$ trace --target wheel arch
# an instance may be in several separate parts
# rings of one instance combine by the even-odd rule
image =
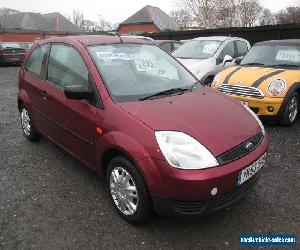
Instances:
[[[24,89],[20,89],[18,95],[17,103],[18,105],[18,109],[20,112],[21,107],[24,106],[29,110],[29,112],[33,111],[31,109],[30,100],[27,93],[26,93]]]
[[[114,157],[120,155],[125,157],[129,159],[138,169],[140,173],[144,176],[144,172],[143,169],[140,169],[138,163],[141,160],[150,156],[143,146],[138,143],[135,139],[119,131],[114,131],[103,135],[96,143],[95,148],[95,152],[97,153],[96,158],[96,168],[98,175],[105,175],[108,162]]]
[[[288,90],[285,96],[281,106],[280,109],[279,113],[277,114],[281,115],[284,109],[284,108],[288,101],[291,95],[295,92],[297,92],[300,96],[300,82],[296,82],[291,85],[291,86]]]
[[[119,149],[113,148],[109,148],[105,150],[102,155],[100,165],[101,175],[105,176],[108,166],[109,162],[115,157],[118,156],[122,156],[128,159],[133,162],[132,158],[127,154],[121,150]]]

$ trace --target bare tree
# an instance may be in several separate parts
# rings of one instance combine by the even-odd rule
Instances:
[[[0,16],[7,15],[15,14],[20,13],[20,11],[8,8],[0,8]]]
[[[258,20],[262,13],[263,9],[258,0],[179,0],[175,0],[180,9],[185,11],[192,20],[199,26],[204,28],[227,27],[241,26],[246,27],[255,26],[253,25],[258,24]]]
[[[173,20],[178,24],[180,30],[184,30],[191,25],[192,25],[193,22],[191,17],[187,11],[182,9],[178,10],[175,10],[170,12],[170,15]]]
[[[239,26],[245,27],[249,27],[254,26],[257,22],[261,14],[263,9],[258,0],[240,0],[238,1],[237,10],[237,17],[239,22]]]
[[[259,24],[262,25],[272,25],[276,24],[276,19],[275,14],[271,12],[268,8],[264,8],[262,12],[260,17],[259,18]]]
[[[114,29],[114,25],[109,22],[107,22],[107,21],[103,19],[101,15],[99,15],[99,21],[98,25],[99,25],[101,31],[107,31],[112,30]]]
[[[73,18],[72,20],[75,26],[76,26],[80,29],[83,30],[84,28],[84,16],[82,12],[80,10],[76,9],[77,10],[73,10]]]
[[[300,7],[289,7],[284,10],[280,11],[277,13],[276,14],[276,20],[278,24],[287,24],[296,23],[300,23]]]
[[[215,9],[216,11],[216,0],[181,0],[181,5],[182,3],[183,8],[191,17],[194,22],[198,25],[205,28],[211,28],[216,26]]]
[[[90,32],[100,31],[101,30],[99,24],[96,22],[89,20],[84,20],[83,23],[83,31]]]
[[[8,8],[0,8],[0,28],[2,25],[2,21],[5,15],[8,15],[20,13],[20,11]]]
[[[234,0],[216,0],[215,10],[215,14],[214,15],[216,19],[216,26],[219,27],[231,27],[236,26],[237,22],[236,21],[236,16],[237,8],[236,1]]]

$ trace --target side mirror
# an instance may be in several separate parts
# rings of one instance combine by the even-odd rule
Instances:
[[[87,100],[91,101],[93,98],[93,91],[91,90],[87,90],[82,87],[83,86],[77,85],[73,85],[65,87],[64,92],[65,96],[70,99],[77,100]]]
[[[228,55],[224,55],[226,56],[224,57],[222,65],[225,66],[226,63],[234,61],[232,60],[234,59],[230,56]]]
[[[239,65],[241,62],[243,58],[244,57],[240,57],[235,59],[235,64]]]

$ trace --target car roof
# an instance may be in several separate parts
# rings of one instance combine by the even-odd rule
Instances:
[[[300,39],[286,39],[284,40],[272,40],[260,42],[257,43],[253,46],[273,45],[278,45],[295,46],[299,46],[300,44]]]
[[[241,40],[245,40],[245,39],[237,37],[223,36],[211,36],[207,37],[200,37],[192,39],[193,40],[211,40],[218,41],[233,40],[237,40],[235,39]]]
[[[123,37],[134,38],[146,40],[152,42],[154,42],[154,39],[150,38],[151,37],[141,36],[127,35],[121,35],[122,39]]]
[[[106,44],[128,43],[147,44],[154,44],[151,42],[146,40],[133,37],[128,37],[124,36],[120,37],[116,35],[80,35],[78,36],[54,37],[42,40],[39,40],[35,43],[40,44],[42,44],[54,42],[72,42],[76,41],[79,42],[85,46],[91,45]]]

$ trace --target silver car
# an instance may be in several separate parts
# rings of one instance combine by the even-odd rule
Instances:
[[[180,62],[196,76],[199,80],[205,84],[210,85],[213,80],[214,76],[219,72],[226,68],[233,66],[240,61],[250,48],[250,44],[247,40],[240,38],[235,37],[217,36],[211,37],[201,37],[190,40],[186,42],[178,49],[171,54],[177,58]]]

